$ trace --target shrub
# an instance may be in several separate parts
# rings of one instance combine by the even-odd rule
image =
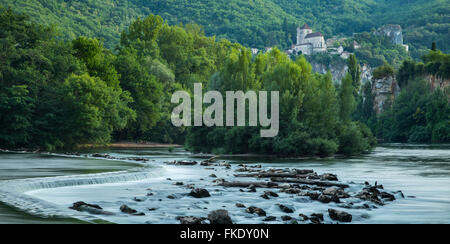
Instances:
[[[449,143],[450,141],[450,121],[443,121],[436,125],[432,133],[432,139],[433,143]]]
[[[429,130],[426,127],[422,126],[414,126],[409,137],[408,142],[411,143],[426,143],[430,141],[431,139],[431,134]]]
[[[376,79],[382,79],[387,77],[394,76],[395,71],[393,67],[386,63],[385,64],[377,68],[373,71],[373,78]]]
[[[311,148],[311,153],[312,153],[319,156],[324,157],[332,156],[334,154],[338,151],[338,146],[336,142],[329,140],[321,138],[314,138],[316,139],[312,139],[309,141],[309,145]]]
[[[372,140],[373,135],[371,136],[364,135],[368,132],[364,129],[362,130],[360,125],[354,123],[350,123],[350,124],[342,126],[340,131],[339,142],[339,152],[347,156],[351,156],[356,155],[369,150],[373,147],[370,145],[374,142]]]

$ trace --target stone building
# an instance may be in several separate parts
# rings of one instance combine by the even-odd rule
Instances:
[[[297,29],[297,44],[291,48],[291,49],[297,53],[301,53],[300,52],[305,55],[311,55],[315,53],[326,52],[327,52],[327,46],[323,35],[319,32],[315,32],[313,33],[312,29],[307,25],[309,24],[306,24],[302,27]]]

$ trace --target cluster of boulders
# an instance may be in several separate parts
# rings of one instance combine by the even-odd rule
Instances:
[[[142,162],[146,162],[150,161],[149,159],[140,157],[128,157],[124,158],[114,157],[108,154],[97,154],[99,153],[90,155],[91,157],[96,158],[102,158],[112,160],[124,160],[131,161]],[[79,154],[77,155],[76,153],[76,156],[79,156]],[[73,153],[72,154],[73,156]]]
[[[191,166],[199,164],[195,161],[173,161],[171,162],[166,162],[166,164],[173,165]]]
[[[68,208],[81,212],[86,212],[91,214],[100,215],[114,215],[114,213],[102,210],[104,209],[98,205],[94,204],[90,204],[80,201],[79,202],[75,202],[71,207]],[[119,208],[122,213],[124,213],[136,216],[145,216],[145,213],[139,212],[137,210],[133,209],[126,205],[123,205]]]
[[[186,216],[179,216],[175,218],[179,221],[180,221],[180,224],[187,224],[191,225],[206,224],[206,220],[208,220],[210,224],[223,225],[229,224],[233,224],[233,222],[227,210],[220,209],[218,210],[212,211],[208,214],[207,218],[202,217]]]

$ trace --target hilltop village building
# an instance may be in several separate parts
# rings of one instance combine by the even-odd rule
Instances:
[[[296,44],[284,52],[289,56],[294,55],[312,55],[320,53],[326,53],[339,56],[343,59],[348,59],[352,53],[344,50],[342,45],[337,46],[335,42],[339,43],[350,39],[346,37],[333,37],[327,40],[326,41],[322,33],[313,31],[308,24],[305,24],[301,27],[297,28]],[[408,45],[403,44],[403,40],[401,27],[397,25],[387,25],[379,28],[380,29],[373,34],[387,36],[391,38],[393,43],[401,45],[408,51]],[[361,44],[354,40],[350,44],[354,51],[362,48]],[[260,50],[252,48],[252,55],[258,55],[259,51]],[[268,52],[272,50],[272,47],[266,47],[262,52]]]
[[[315,32],[313,33],[312,29],[307,25],[309,24],[305,24],[303,27],[297,29],[297,43],[293,48],[296,53],[300,53],[300,52],[305,55],[311,55],[315,53],[318,53],[327,52],[327,46],[323,35],[319,32]]]
[[[334,55],[338,55],[345,59],[348,58],[350,53],[344,52],[342,45],[336,48],[331,47],[334,41],[330,42],[330,44],[326,41],[322,33],[318,32],[314,32],[309,26],[308,24],[305,24],[301,27],[297,28],[297,43],[290,48],[286,52],[287,55],[293,55],[291,54],[297,55],[301,54],[306,55],[311,55],[319,53],[329,53]]]
[[[301,27],[297,28],[297,38],[296,36],[297,41],[296,45],[293,45],[290,49],[286,50],[286,55],[293,55],[291,54],[297,55],[301,54],[306,55],[311,55],[319,53],[328,53],[336,55],[342,56],[342,58],[347,58],[350,53],[344,52],[342,45],[337,48],[329,48],[323,34],[319,32],[315,32],[310,28],[308,24],[305,24]],[[256,56],[259,52],[259,50],[255,48],[252,48],[252,54]],[[272,47],[266,47],[264,52],[268,52],[272,50]]]

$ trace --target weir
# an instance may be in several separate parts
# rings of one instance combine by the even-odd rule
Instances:
[[[92,216],[81,213],[74,213],[68,209],[62,208],[54,204],[26,195],[26,192],[43,189],[89,185],[94,185],[109,184],[126,182],[141,181],[158,175],[154,172],[141,171],[140,169],[135,169],[132,171],[124,171],[109,173],[92,174],[73,176],[65,176],[42,178],[37,178],[13,180],[4,181],[0,182],[0,202],[17,209],[24,211],[33,215],[37,215],[47,217],[75,217],[87,221],[92,220]]]

